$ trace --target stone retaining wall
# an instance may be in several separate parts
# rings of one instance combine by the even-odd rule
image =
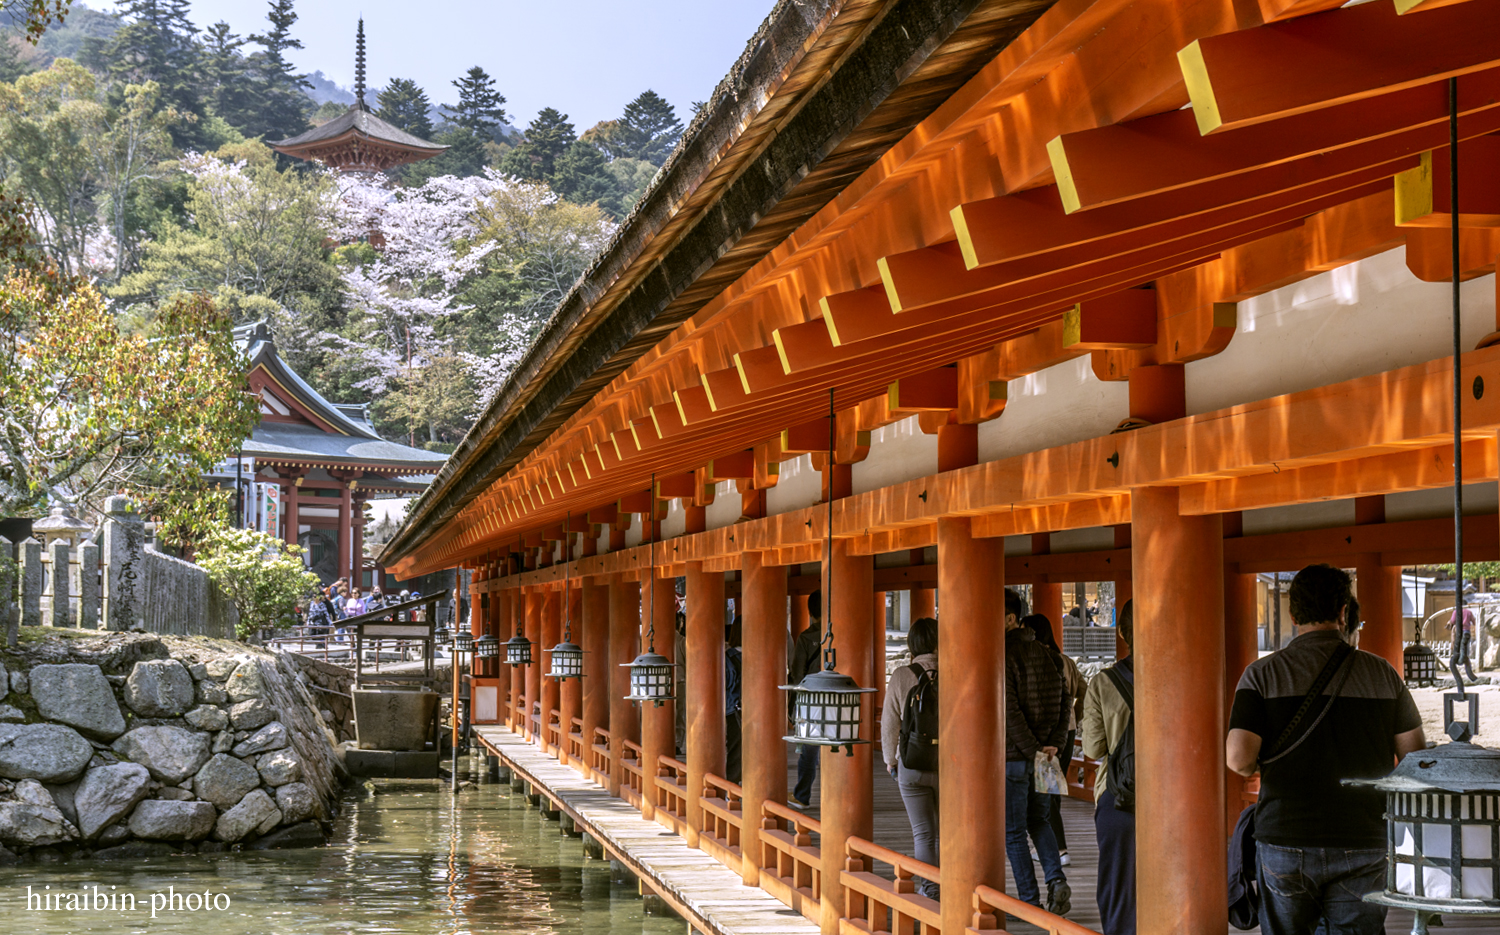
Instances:
[[[129,633],[107,634],[60,631],[39,637],[29,630],[18,650],[0,653],[0,862],[43,859],[126,858],[324,843],[344,776],[335,733],[323,719],[304,671],[288,657],[221,640]]]

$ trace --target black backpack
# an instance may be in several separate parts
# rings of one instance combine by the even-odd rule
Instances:
[[[1134,813],[1135,773],[1134,725],[1133,710],[1133,686],[1113,665],[1103,670],[1122,697],[1131,715],[1114,749],[1110,750],[1107,771],[1108,788],[1114,795],[1114,805],[1117,810]]]
[[[937,673],[914,663],[909,667],[917,673],[917,682],[908,693],[904,703],[898,748],[899,760],[906,768],[919,771],[936,771],[938,767],[938,694]]]

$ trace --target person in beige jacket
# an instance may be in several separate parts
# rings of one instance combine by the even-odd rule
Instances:
[[[1083,756],[1100,761],[1094,780],[1096,803],[1095,822],[1099,856],[1096,896],[1104,935],[1136,935],[1136,913],[1135,814],[1116,809],[1114,795],[1109,789],[1107,779],[1109,753],[1116,749],[1133,715],[1131,709],[1110,678],[1101,673],[1090,680],[1085,697],[1082,725]],[[1117,634],[1133,650],[1133,602],[1127,601],[1120,611]],[[1134,685],[1133,653],[1114,665],[1130,684]]]
[[[900,762],[900,736],[907,697],[918,684],[918,668],[937,676],[937,621],[931,618],[920,618],[912,623],[908,635],[908,645],[912,660],[911,664],[897,668],[890,677],[884,701],[881,730],[882,753],[887,771],[897,783],[911,825],[916,859],[934,866],[939,866],[939,822],[938,773],[934,770],[913,769]],[[934,899],[940,898],[937,883],[919,878],[915,881],[919,894]]]

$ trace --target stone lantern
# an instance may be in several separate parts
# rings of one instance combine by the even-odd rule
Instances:
[[[84,536],[92,530],[91,526],[73,515],[71,505],[65,500],[55,500],[47,517],[34,523],[32,527],[33,535],[42,539],[44,550],[50,550],[54,543],[65,540],[69,546],[75,548],[81,544]]]

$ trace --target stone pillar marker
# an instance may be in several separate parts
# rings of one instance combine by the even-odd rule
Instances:
[[[21,543],[20,571],[20,594],[21,626],[36,627],[42,625],[41,602],[43,588],[42,545],[34,539],[28,538]]]
[[[73,622],[70,604],[70,548],[66,541],[58,540],[52,543],[50,549],[50,563],[52,594],[48,625],[55,627],[71,627]]]
[[[18,644],[18,623],[13,609],[15,586],[12,561],[13,550],[12,543],[6,538],[0,535],[0,624],[3,624],[6,632],[6,644],[8,649],[15,649]]]
[[[106,499],[106,519],[104,529],[104,560],[106,568],[104,587],[104,629],[118,631],[144,628],[140,590],[144,572],[142,560],[144,545],[144,522],[134,510],[129,497],[113,496]]]
[[[81,629],[98,629],[100,616],[99,557],[100,552],[99,545],[86,541],[79,546],[78,577],[79,604],[77,618],[77,626]]]

